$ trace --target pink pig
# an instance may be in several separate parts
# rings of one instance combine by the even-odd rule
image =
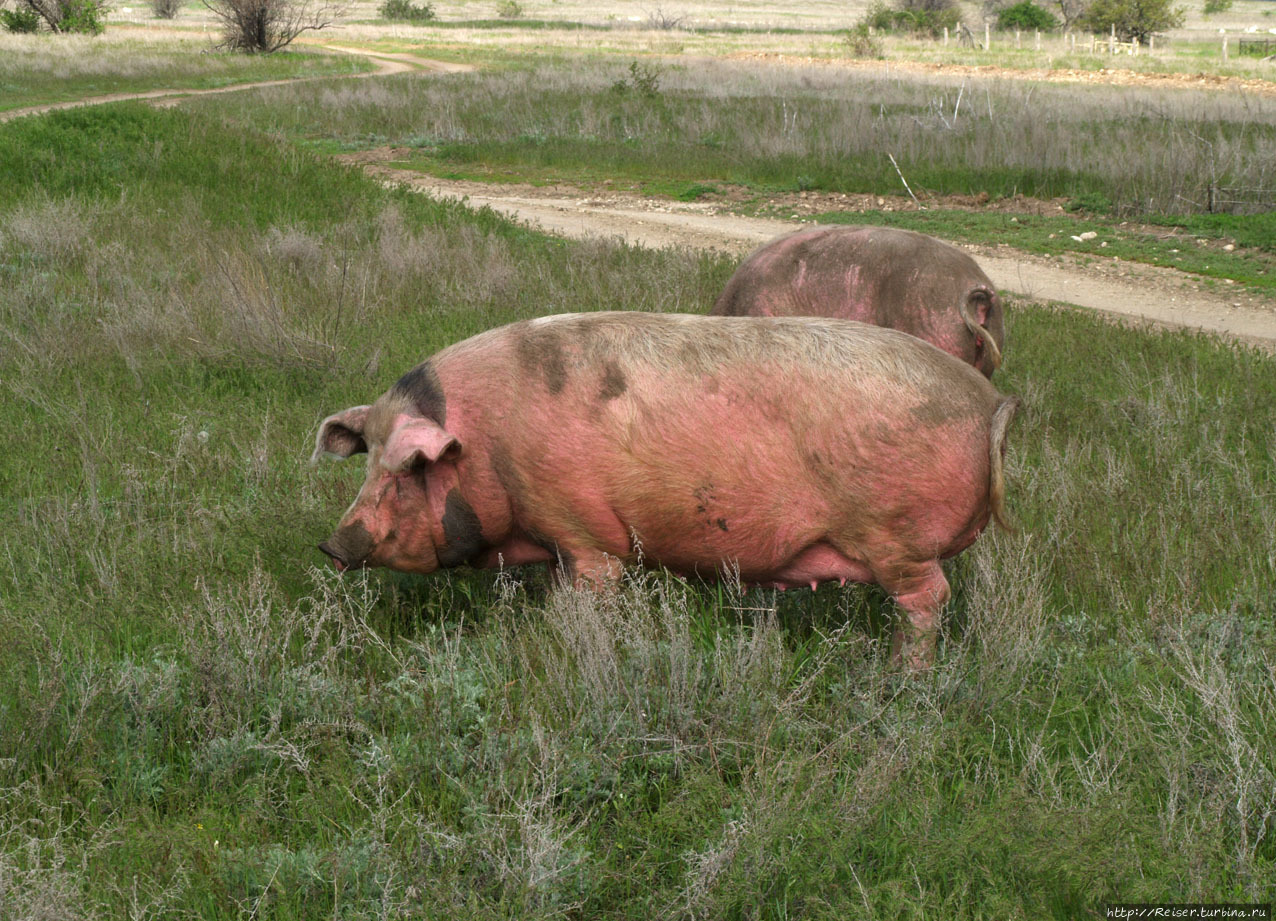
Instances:
[[[822,316],[856,320],[899,330],[921,338],[972,365],[989,378],[1000,364],[1004,337],[1001,301],[988,278],[971,257],[956,247],[920,233],[883,227],[837,227],[805,229],[766,243],[745,260],[729,280],[710,313],[726,316]]]
[[[372,405],[349,408],[322,421],[314,456],[368,453],[366,482],[333,535],[319,547],[338,567],[381,566],[422,573],[463,564],[485,567],[543,562],[575,585],[612,583],[641,547],[642,559],[684,574],[712,575],[731,567],[746,583],[785,588],[832,580],[877,583],[890,592],[907,616],[895,633],[894,657],[918,668],[932,662],[939,613],[951,593],[939,562],[971,545],[992,516],[1005,526],[1002,460],[1006,430],[1017,406],[968,365],[907,334],[850,321],[816,318],[755,318],[615,312],[550,316],[494,329],[445,349],[407,373]]]

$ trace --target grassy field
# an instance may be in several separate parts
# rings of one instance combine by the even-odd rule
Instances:
[[[363,58],[301,50],[283,52],[267,56],[250,56],[212,51],[209,36],[152,35],[136,30],[111,30],[99,37],[68,35],[16,35],[0,31],[0,112],[36,105],[74,100],[94,96],[171,88],[186,89],[209,89],[249,82],[321,76],[336,76],[369,71],[373,66]]]
[[[902,193],[897,166],[928,208],[925,213],[831,212],[815,215],[822,222],[884,222],[971,243],[1008,243],[1031,252],[1138,261],[1183,270],[1215,283],[1270,296],[1276,284],[1276,98],[1183,90],[1038,84],[1004,80],[829,70],[822,67],[700,60],[671,64],[562,55],[519,64],[507,57],[499,71],[325,88],[289,87],[263,94],[251,108],[213,99],[200,104],[255,130],[284,133],[326,153],[392,145],[403,149],[394,165],[441,176],[495,182],[574,183],[584,188],[617,187],[686,199],[730,187],[741,211],[767,213],[769,197],[780,193]],[[1039,215],[945,209],[944,196],[999,200],[1020,195],[1057,199],[1074,212]],[[1235,213],[1206,214],[1211,186]],[[1071,239],[1090,229],[1101,235],[1090,242]]]
[[[0,378],[8,410],[0,419],[0,632],[0,918],[1074,918],[1107,900],[1271,900],[1276,861],[1276,361],[1199,335],[1135,332],[1073,312],[1012,303],[1007,358],[997,386],[1025,399],[1011,434],[1010,500],[1020,531],[990,534],[948,568],[955,591],[938,668],[912,679],[891,672],[884,651],[892,609],[873,589],[754,593],[637,574],[612,598],[549,592],[543,572],[332,575],[315,549],[362,482],[359,464],[306,466],[314,426],[327,412],[372,398],[421,356],[493,325],[536,314],[603,308],[702,311],[733,269],[720,257],[548,239],[480,213],[387,189],[286,140],[311,123],[289,113],[303,97],[327,119],[382,107],[385,127],[324,127],[325,139],[416,130],[464,144],[483,139],[465,92],[410,101],[397,79],[161,112],[130,103],[0,125],[0,173],[25,179],[0,186]]]
[[[1014,32],[990,32],[991,48],[961,46],[955,38],[951,42],[905,34],[878,35],[877,51],[871,55],[856,54],[846,37],[849,29],[866,13],[869,2],[852,2],[827,9],[827,15],[811,17],[814,4],[790,4],[747,18],[685,16],[677,26],[662,29],[654,23],[680,18],[666,6],[623,10],[624,0],[591,6],[589,14],[572,19],[572,5],[555,0],[553,6],[517,19],[493,19],[481,14],[467,19],[454,4],[436,6],[441,18],[417,26],[377,20],[377,3],[358,3],[341,33],[343,42],[355,41],[394,51],[419,51],[429,58],[444,53],[501,57],[567,53],[612,59],[623,55],[660,58],[704,57],[734,59],[777,59],[823,66],[900,66],[917,71],[932,66],[1039,77],[1052,70],[1083,81],[1104,71],[1134,79],[1151,75],[1175,75],[1184,86],[1202,79],[1233,78],[1262,82],[1272,80],[1272,64],[1255,56],[1238,54],[1237,41],[1248,28],[1263,32],[1276,25],[1276,14],[1264,0],[1238,1],[1231,14],[1202,21],[1195,15],[1187,28],[1157,37],[1155,51],[1141,50],[1140,55],[1113,55],[1091,45],[1091,36],[1044,33],[1039,51],[1031,32],[1020,36],[1018,46]],[[972,3],[962,7],[965,20],[983,42],[982,11]],[[1220,27],[1230,33],[1229,56],[1223,58]]]
[[[913,187],[932,194],[1064,196],[1097,203],[1106,211],[1184,215],[1205,210],[1209,184],[1264,208],[1276,194],[1276,97],[934,77],[713,61],[672,64],[566,57],[518,70],[342,87],[317,96],[303,86],[271,94],[235,116],[252,127],[305,137],[328,149],[394,144],[419,149],[423,165],[502,169],[538,176],[727,182],[763,188],[864,192],[900,189],[892,155]]]

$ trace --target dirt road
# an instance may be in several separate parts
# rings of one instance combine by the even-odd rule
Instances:
[[[1255,344],[1276,352],[1276,301],[1237,290],[1212,290],[1197,277],[1171,269],[1120,260],[1084,259],[1064,253],[1055,258],[1025,254],[1008,247],[966,246],[998,287],[1033,300],[1064,303],[1159,326],[1198,328]],[[616,237],[649,247],[688,246],[744,254],[773,237],[810,224],[739,216],[712,205],[649,199],[637,195],[609,192],[595,196],[567,195],[560,189],[443,180],[364,161],[365,168],[391,183],[401,183],[431,196],[460,198],[560,235],[572,237]]]

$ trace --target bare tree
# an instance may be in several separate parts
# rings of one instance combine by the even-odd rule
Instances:
[[[1085,12],[1086,6],[1085,0],[1051,0],[1046,5],[1058,14],[1064,31],[1070,31],[1078,18]]]
[[[223,22],[224,31],[220,47],[252,53],[270,53],[286,46],[304,31],[319,30],[331,25],[349,6],[351,0],[203,0],[204,5]]]
[[[659,5],[654,9],[646,12],[647,27],[657,30],[673,30],[683,28],[687,18],[685,14],[678,14],[668,13]]]

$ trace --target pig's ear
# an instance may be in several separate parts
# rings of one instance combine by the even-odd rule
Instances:
[[[394,471],[407,471],[420,462],[435,462],[448,455],[459,453],[461,445],[456,438],[432,420],[425,418],[417,418],[399,425],[391,434],[387,441],[380,462],[388,469]]]
[[[324,455],[347,458],[354,454],[367,452],[367,446],[363,433],[370,406],[364,405],[351,408],[327,417],[320,425],[316,438],[316,446],[311,458],[311,465]]]

